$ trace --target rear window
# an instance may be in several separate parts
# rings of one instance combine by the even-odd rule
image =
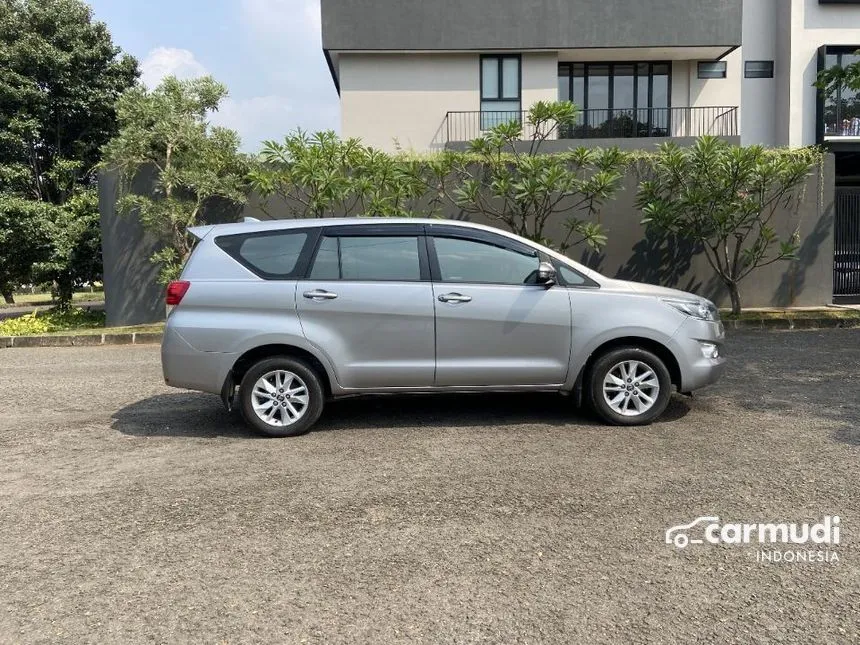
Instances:
[[[305,230],[299,231],[282,231],[239,235],[223,236],[216,239],[216,244],[241,264],[262,277],[269,279],[297,279],[302,268],[299,261],[308,242],[309,232]]]

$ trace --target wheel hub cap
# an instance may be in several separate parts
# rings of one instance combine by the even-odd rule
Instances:
[[[606,402],[614,411],[624,416],[637,416],[645,413],[655,405],[660,391],[659,379],[653,369],[641,361],[632,360],[619,363],[610,369],[603,382],[603,395]]]
[[[254,385],[251,396],[252,407],[255,413],[263,422],[276,427],[284,427],[294,424],[304,416],[309,404],[309,392],[305,383],[298,375],[287,370],[275,370],[262,375]]]

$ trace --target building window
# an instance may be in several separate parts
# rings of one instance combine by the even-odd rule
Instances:
[[[745,78],[774,78],[774,61],[745,61]]]
[[[560,133],[564,138],[668,136],[670,128],[671,64],[667,62],[645,63],[560,63],[558,72],[559,100],[573,102],[581,111],[577,123],[566,131]]]
[[[836,89],[834,93],[823,98],[823,134],[825,139],[833,139],[841,137],[860,137],[860,92],[844,86]],[[860,56],[856,46],[844,47],[828,47],[824,48],[825,54],[819,65],[819,69],[827,69],[838,66],[843,67],[860,62]]]
[[[725,79],[727,75],[727,63],[724,61],[700,61],[698,64],[698,79]]]
[[[481,130],[486,130],[506,122],[521,120],[521,57],[517,55],[485,55],[480,58],[481,108]]]

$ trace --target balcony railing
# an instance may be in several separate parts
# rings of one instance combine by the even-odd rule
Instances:
[[[701,107],[619,109],[593,109],[578,111],[575,123],[555,129],[549,138],[560,139],[593,139],[671,137],[694,137],[708,135],[727,137],[738,137],[738,107],[707,106]],[[517,121],[523,124],[522,139],[531,139],[535,133],[535,126],[528,122],[528,111],[453,111],[447,113],[443,129],[447,137],[446,143],[473,140],[493,127],[511,121]]]

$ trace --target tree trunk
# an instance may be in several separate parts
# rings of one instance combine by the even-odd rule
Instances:
[[[74,286],[70,275],[66,274],[62,274],[56,282],[55,286],[58,302],[58,307],[62,310],[68,309],[71,305],[73,296]]]
[[[0,293],[1,291],[6,304],[14,304],[13,290],[10,286],[6,285],[0,289]]]
[[[732,314],[735,316],[739,316],[741,312],[741,302],[737,283],[728,283],[727,286],[729,290],[732,308]]]

